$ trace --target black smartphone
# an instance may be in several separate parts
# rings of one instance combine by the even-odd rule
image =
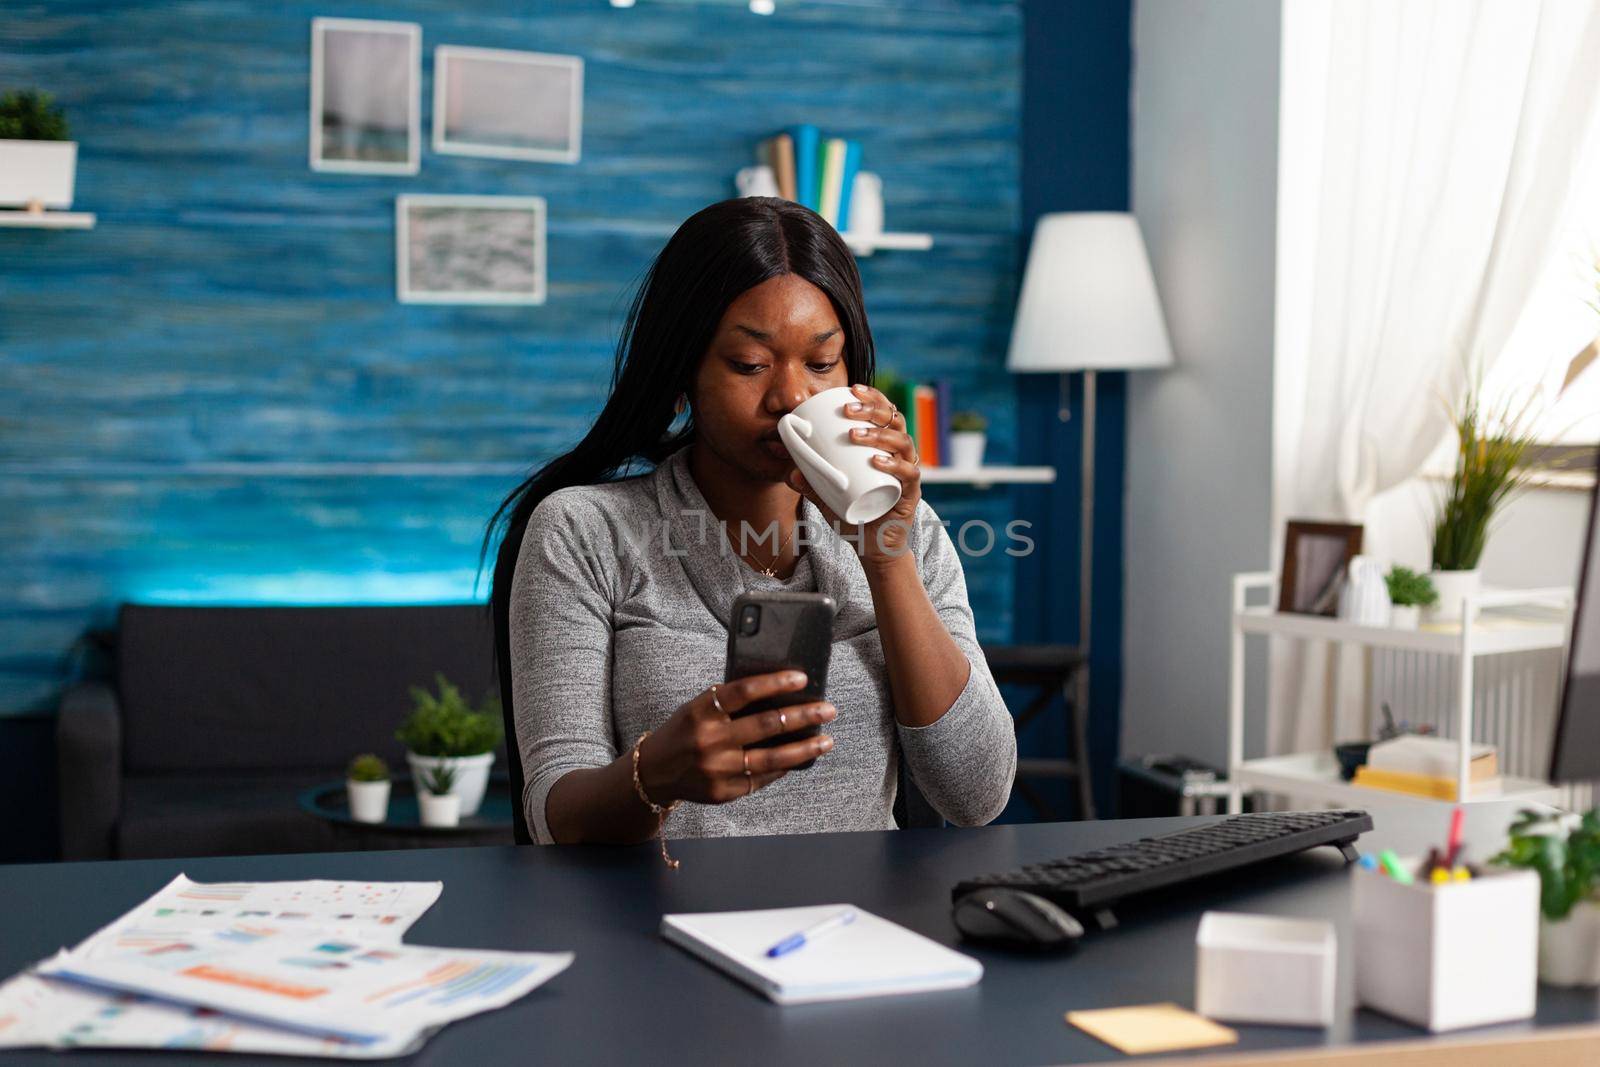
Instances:
[[[758,592],[741,594],[734,602],[728,632],[726,680],[790,669],[802,670],[807,678],[806,688],[755,702],[732,714],[736,718],[763,711],[824,700],[836,605],[830,597],[819,593]],[[812,725],[758,742],[756,747],[771,747],[819,734],[820,726]],[[795,769],[810,767],[812,760]]]

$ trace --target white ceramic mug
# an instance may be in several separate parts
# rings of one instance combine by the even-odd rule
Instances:
[[[851,441],[849,430],[870,425],[867,421],[846,417],[844,406],[858,399],[849,387],[837,387],[814,395],[778,421],[778,433],[794,462],[820,497],[846,524],[857,525],[873,522],[889,512],[901,498],[902,486],[893,475],[872,465],[872,456],[885,454],[876,447]]]

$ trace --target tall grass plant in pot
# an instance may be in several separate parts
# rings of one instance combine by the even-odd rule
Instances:
[[[1535,398],[1490,405],[1483,399],[1480,383],[1472,387],[1452,416],[1458,443],[1453,474],[1438,504],[1434,525],[1431,577],[1438,599],[1428,612],[1429,621],[1460,621],[1465,599],[1476,595],[1481,587],[1480,561],[1498,511],[1526,486],[1528,474],[1522,465],[1533,442],[1532,429],[1535,413]]]
[[[1536,870],[1541,880],[1541,919],[1538,967],[1540,980],[1548,985],[1589,987],[1600,986],[1600,807],[1583,815],[1524,810],[1510,828],[1509,846],[1493,858],[1492,863]]]
[[[49,94],[35,89],[9,91],[0,97],[0,207],[26,207],[32,210],[69,209],[73,202],[77,144],[69,139],[68,123],[62,110]]]
[[[435,674],[437,694],[413,685],[410,691],[415,705],[395,735],[407,750],[407,758],[415,783],[423,783],[429,772],[447,764],[455,770],[452,792],[460,798],[461,816],[475,815],[481,804],[495,752],[504,732],[498,698],[490,696],[479,709],[472,706],[457,687],[441,674]]]

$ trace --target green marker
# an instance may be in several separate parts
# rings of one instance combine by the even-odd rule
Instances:
[[[1383,850],[1379,855],[1379,860],[1384,869],[1394,881],[1404,885],[1412,884],[1414,879],[1411,873],[1402,866],[1397,855],[1391,850]]]

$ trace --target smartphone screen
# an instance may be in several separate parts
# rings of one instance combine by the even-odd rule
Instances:
[[[831,652],[835,605],[831,598],[821,593],[772,593],[745,593],[735,600],[728,629],[727,680],[797,668],[807,674],[806,688],[756,702],[734,713],[734,717],[825,699],[827,669]],[[772,747],[819,734],[821,726],[813,725],[759,742],[756,747]]]

